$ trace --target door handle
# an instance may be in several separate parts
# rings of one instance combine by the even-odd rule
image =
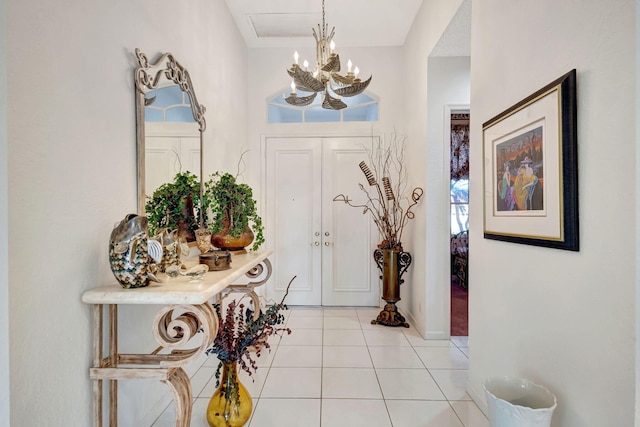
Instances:
[[[320,242],[317,241],[315,242],[314,243],[315,246],[320,246]]]
[[[325,232],[324,235],[326,236],[330,236],[330,233],[329,232]]]
[[[325,242],[324,244],[325,246],[329,246],[332,244],[329,242]]]

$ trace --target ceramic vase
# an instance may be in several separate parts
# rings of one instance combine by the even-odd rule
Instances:
[[[207,421],[211,427],[242,427],[249,419],[252,412],[252,399],[245,387],[240,381],[238,377],[237,366],[237,361],[222,363],[222,373],[219,387],[214,393],[210,400],[207,409]]]

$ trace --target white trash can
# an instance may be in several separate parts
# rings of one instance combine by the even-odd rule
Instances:
[[[556,397],[545,388],[530,381],[522,378],[500,377],[496,377],[485,380],[483,386],[488,403],[490,427],[549,427],[554,410],[557,405]]]

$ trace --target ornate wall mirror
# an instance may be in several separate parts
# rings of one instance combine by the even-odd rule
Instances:
[[[144,216],[146,197],[152,194],[162,183],[171,182],[177,173],[189,171],[199,177],[201,196],[203,189],[202,162],[203,136],[206,126],[204,115],[205,107],[198,103],[188,71],[176,61],[171,53],[165,53],[154,63],[150,63],[145,54],[136,48],[135,53],[139,65],[135,71],[137,152],[137,169],[138,213]]]

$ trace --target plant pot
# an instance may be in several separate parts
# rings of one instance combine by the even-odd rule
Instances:
[[[252,412],[252,401],[251,397],[246,389],[239,379],[237,369],[237,362],[222,363],[222,373],[219,387],[214,393],[210,400],[207,409],[207,421],[211,427],[242,427],[249,419]]]
[[[254,241],[254,234],[248,225],[238,237],[230,235],[227,226],[219,232],[212,235],[212,244],[219,249],[227,250],[236,254],[246,253],[245,247],[249,246]]]

